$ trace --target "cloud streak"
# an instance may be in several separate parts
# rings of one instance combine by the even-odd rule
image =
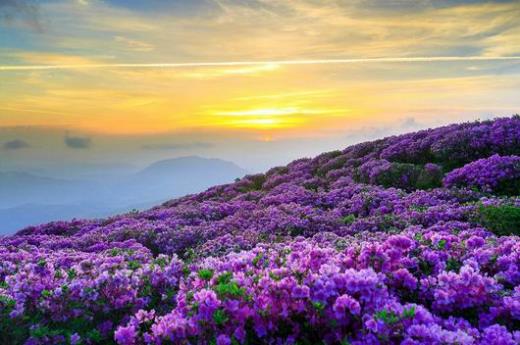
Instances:
[[[40,21],[39,14],[39,6],[36,1],[24,0],[0,0],[0,25],[4,21],[7,23],[9,23],[16,19],[20,19],[31,27],[33,30],[41,32],[42,30],[42,25]]]
[[[6,65],[0,66],[0,71],[20,71],[43,70],[63,70],[86,69],[108,69],[131,68],[139,69],[154,68],[179,68],[202,67],[219,67],[242,66],[269,65],[317,65],[340,64],[388,63],[401,63],[460,62],[483,61],[520,61],[520,56],[424,56],[422,57],[390,57],[368,58],[323,59],[280,60],[232,61],[200,62],[166,63],[110,63],[88,64],[39,65]]]
[[[16,150],[29,147],[31,146],[25,141],[20,139],[15,139],[10,141],[5,142],[2,146],[5,150]]]
[[[64,142],[66,146],[72,149],[86,149],[90,148],[92,141],[90,138],[86,137],[70,137],[68,136],[64,138]]]

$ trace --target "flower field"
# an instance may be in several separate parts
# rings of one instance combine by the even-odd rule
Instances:
[[[58,222],[23,229],[15,235],[0,239],[0,344],[199,344],[203,345],[268,344],[352,344],[484,344],[499,345],[520,344],[520,154],[520,116],[489,121],[458,124],[367,142],[272,169],[264,174],[247,176],[232,184],[213,187],[202,193],[172,200],[150,210],[125,214],[107,219]]]

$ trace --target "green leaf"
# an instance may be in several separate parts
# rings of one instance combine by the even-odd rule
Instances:
[[[213,315],[213,319],[218,326],[220,326],[227,322],[229,319],[225,311],[221,309],[219,309],[215,311]]]
[[[349,215],[348,215],[342,218],[342,222],[347,225],[348,225],[352,224],[355,220],[356,219],[355,215],[351,214]]]
[[[208,281],[213,277],[214,271],[210,269],[202,269],[198,271],[198,275],[200,279]]]
[[[130,260],[132,261],[128,261],[127,265],[129,269],[134,270],[135,270],[141,267],[141,265],[138,261],[134,260]]]
[[[71,280],[75,278],[76,276],[77,275],[75,270],[73,269],[75,268],[72,268],[67,271],[67,276],[69,280]]]
[[[45,298],[51,297],[52,296],[52,292],[46,289],[41,291],[41,296]]]
[[[313,307],[318,311],[320,311],[324,310],[326,305],[322,302],[318,301],[313,301],[315,302],[312,302]]]
[[[257,265],[261,259],[262,259],[264,255],[263,253],[259,253],[259,255],[258,253],[252,261],[252,263],[254,266],[258,266]]]
[[[220,275],[217,279],[217,283],[220,284],[226,284],[230,282],[233,276],[231,272],[224,272],[224,273]]]
[[[388,311],[384,309],[374,314],[374,318],[377,320],[381,320],[382,321],[386,324],[394,324],[398,322],[399,321],[399,317],[392,311]]]
[[[416,310],[415,306],[411,306],[410,308],[404,310],[402,314],[402,317],[405,318],[413,318],[415,316]]]

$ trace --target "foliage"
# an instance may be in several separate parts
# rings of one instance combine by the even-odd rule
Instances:
[[[481,205],[478,209],[478,221],[482,223],[485,227],[499,236],[520,235],[520,207],[513,205],[504,204],[506,205]]]

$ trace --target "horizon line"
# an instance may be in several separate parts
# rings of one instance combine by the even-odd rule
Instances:
[[[244,66],[267,65],[311,65],[334,64],[376,63],[428,62],[446,62],[469,61],[511,61],[520,60],[520,56],[432,56],[430,57],[396,57],[362,58],[328,59],[311,59],[289,60],[275,60],[231,61],[201,62],[158,63],[103,63],[85,64],[41,65],[6,65],[0,66],[0,71],[19,71],[42,70],[62,70],[85,69],[124,68],[176,68],[199,67],[221,67]]]

